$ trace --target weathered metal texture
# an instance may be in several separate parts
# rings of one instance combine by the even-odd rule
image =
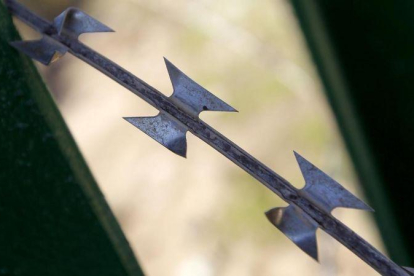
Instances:
[[[374,211],[373,209],[352,194],[344,188],[337,182],[331,178],[319,169],[297,153],[295,151],[295,155],[306,183],[305,187],[297,192],[310,200],[322,210],[330,214],[332,210],[339,207],[359,209],[369,211]]]
[[[301,0],[291,0],[295,9],[317,67],[324,84],[326,93],[349,151],[363,190],[370,204],[376,211],[374,215],[389,256],[398,263],[414,266],[414,202],[412,198],[414,187],[412,159],[414,155],[414,77],[414,5],[412,0],[394,0],[390,1],[372,0],[357,1],[337,0],[319,0],[315,1]]]
[[[51,63],[57,61],[61,57],[67,52],[67,48],[54,40],[47,36],[43,36],[40,40],[28,41],[16,41],[11,43],[12,46],[24,53],[30,57],[40,62],[45,65],[49,65]]]
[[[107,32],[114,32],[113,30],[90,16],[82,11],[76,8],[69,8],[54,19],[54,25],[58,31],[58,34],[68,36],[75,39],[84,33]]]
[[[56,106],[31,61],[8,45],[10,41],[20,39],[5,6],[0,1],[0,187],[0,275],[38,276],[139,276],[143,274],[125,238],[67,128]]]
[[[269,221],[289,238],[293,242],[301,249],[307,254],[315,260],[318,261],[318,254],[317,245],[316,232],[318,225],[313,219],[300,209],[293,205],[286,207],[280,207],[272,209],[266,212],[266,215]]]
[[[188,130],[183,124],[164,112],[154,117],[131,117],[123,118],[141,130],[155,140],[173,152],[183,157],[186,157],[187,146],[186,137],[186,133]]]
[[[189,113],[197,117],[201,111],[218,111],[235,112],[236,110],[221,100],[198,84],[191,79],[181,71],[169,61],[166,58],[165,61],[167,68],[174,90],[173,94],[170,98],[172,101],[185,110]]]
[[[335,208],[340,207],[360,209],[368,211],[374,210],[360,200],[323,172],[300,155],[295,152],[295,156],[302,172],[306,184],[304,188],[297,192],[311,202],[321,210],[328,214]],[[276,208],[272,209],[266,213],[267,218],[281,231],[299,247],[306,253],[314,259],[318,261],[316,238],[316,231],[318,224],[302,210],[293,205],[283,208]]]
[[[406,267],[403,268],[408,271],[410,274],[410,275],[414,275],[414,268]]]
[[[215,149],[254,177],[287,202],[298,207],[316,222],[320,228],[343,244],[376,270],[383,275],[408,275],[407,271],[390,260],[380,252],[335,218],[323,210],[298,192],[291,184],[208,125],[181,106],[121,67],[81,43],[77,40],[67,36],[59,35],[55,27],[50,23],[32,13],[24,7],[12,0],[6,0],[9,10],[16,16],[40,32],[51,37],[66,46],[73,55],[88,63],[131,91],[162,112],[167,113],[188,128],[189,131],[207,143]]]

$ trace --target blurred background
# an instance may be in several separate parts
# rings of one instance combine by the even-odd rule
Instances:
[[[200,140],[188,133],[188,159],[177,157],[125,121],[121,117],[154,115],[158,112],[143,101],[90,66],[67,54],[60,62],[47,67],[37,64],[85,158],[147,275],[154,276],[170,275],[175,276],[292,275],[378,275],[372,269],[322,231],[318,231],[320,265],[307,256],[267,221],[263,213],[268,209],[286,204],[254,179]],[[36,12],[51,20],[68,6],[77,6],[114,29],[116,33],[82,35],[81,41],[122,66],[168,96],[173,92],[163,59],[163,55],[197,82],[217,96],[237,109],[239,114],[204,112],[200,117],[299,188],[304,182],[293,154],[295,150],[335,179],[352,192],[363,198],[331,110],[327,102],[292,7],[288,0],[242,1],[227,1],[209,0],[197,1],[179,0],[173,1],[115,0],[85,1],[47,1],[21,0]],[[384,250],[371,215],[360,211],[339,209],[334,211],[334,215],[379,249]],[[39,36],[22,24],[18,24],[26,39]]]

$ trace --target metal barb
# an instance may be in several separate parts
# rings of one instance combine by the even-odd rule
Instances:
[[[342,186],[296,152],[294,153],[305,180],[306,186],[297,193],[299,193],[311,201],[321,209],[330,214],[332,210],[339,207],[359,209],[369,211],[374,211],[373,209],[348,191]]]
[[[368,206],[347,191],[341,186],[303,158],[296,155],[306,182],[305,188],[299,191],[287,181],[197,117],[202,110],[235,111],[234,109],[197,84],[166,60],[167,67],[174,89],[173,95],[169,98],[123,68],[84,45],[77,40],[78,35],[85,32],[110,31],[110,29],[80,11],[72,9],[57,18],[54,24],[43,19],[13,0],[4,0],[11,13],[47,37],[45,41],[52,38],[57,44],[41,43],[36,51],[31,50],[34,44],[29,47],[24,44],[30,42],[12,43],[17,48],[35,59],[47,64],[54,60],[55,54],[69,52],[92,66],[122,85],[160,111],[158,116],[150,118],[124,118],[128,121],[177,154],[185,157],[186,149],[185,133],[189,131],[204,141],[259,181],[290,204],[287,208],[277,208],[267,213],[269,220],[280,229],[311,257],[317,259],[317,249],[314,231],[320,228],[339,241],[382,275],[393,276],[408,276],[411,272],[394,263],[371,245],[331,215],[330,211],[336,207],[346,207],[370,210]],[[62,44],[63,48],[55,47]]]
[[[301,249],[312,258],[318,262],[318,254],[316,236],[316,232],[318,225],[313,219],[300,209],[293,205],[286,207],[280,207],[272,209],[266,212],[266,215],[269,221],[283,233],[293,242]]]
[[[402,267],[407,271],[408,271],[410,275],[414,275],[414,268],[408,267]]]
[[[183,157],[186,157],[187,146],[186,139],[186,133],[188,129],[181,123],[172,117],[167,114],[163,112],[158,115],[154,117],[131,117],[123,118],[138,128],[158,142],[173,152]]]
[[[73,38],[77,39],[80,35],[84,33],[107,32],[114,32],[113,30],[100,22],[79,9],[71,7],[67,9],[62,13],[54,19],[54,26],[57,28],[59,35],[64,35]]]
[[[32,58],[40,62],[45,65],[48,65],[56,61],[64,55],[69,50],[65,46],[59,43],[47,36],[43,36],[40,40],[26,41],[16,41],[10,43],[13,47],[27,55]]]
[[[214,111],[237,112],[234,108],[224,102],[202,87],[191,79],[165,58],[164,58],[167,68],[174,90],[171,100],[181,106],[185,108],[188,112],[192,114],[196,117],[203,111]]]

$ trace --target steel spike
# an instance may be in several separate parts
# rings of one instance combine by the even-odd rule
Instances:
[[[270,210],[265,213],[269,221],[283,233],[301,249],[307,254],[315,260],[318,261],[318,254],[316,236],[316,232],[318,225],[312,218],[300,209],[292,204],[287,207],[282,207],[274,208]]]
[[[100,22],[79,9],[71,7],[67,9],[54,19],[54,26],[57,28],[59,35],[63,35],[68,36],[74,38],[78,38],[81,34],[85,33],[106,32],[114,32],[113,30]]]
[[[195,82],[186,75],[175,66],[168,60],[164,58],[166,65],[174,90],[171,100],[175,102],[194,116],[196,117],[203,111],[214,111],[237,112],[235,109],[211,93]]]
[[[373,209],[348,191],[342,186],[296,152],[294,153],[306,183],[305,187],[298,192],[307,198],[326,212],[329,213],[334,209],[339,207],[359,209],[369,211],[374,211]]]
[[[56,61],[64,55],[69,50],[65,46],[59,43],[47,36],[43,36],[40,40],[25,41],[21,41],[9,42],[13,47],[27,55],[32,58],[42,63],[42,64],[47,65]]]
[[[129,117],[123,118],[132,124],[161,144],[173,152],[185,158],[186,156],[187,145],[186,140],[186,133],[188,130],[184,125],[165,113],[161,113],[154,117]]]
[[[404,269],[410,273],[410,275],[414,275],[414,268],[408,267],[403,267]]]

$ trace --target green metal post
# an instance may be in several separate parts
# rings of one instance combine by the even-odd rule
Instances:
[[[119,226],[105,201],[50,95],[31,61],[9,46],[9,42],[20,39],[3,4],[0,1],[0,275],[84,276],[116,276],[138,276],[143,274]]]
[[[407,0],[291,0],[293,4],[322,79],[326,89],[326,93],[331,104],[365,192],[372,207],[376,210],[375,217],[387,249],[392,259],[402,265],[412,266],[414,258],[414,180],[413,176],[414,134],[414,2]]]

